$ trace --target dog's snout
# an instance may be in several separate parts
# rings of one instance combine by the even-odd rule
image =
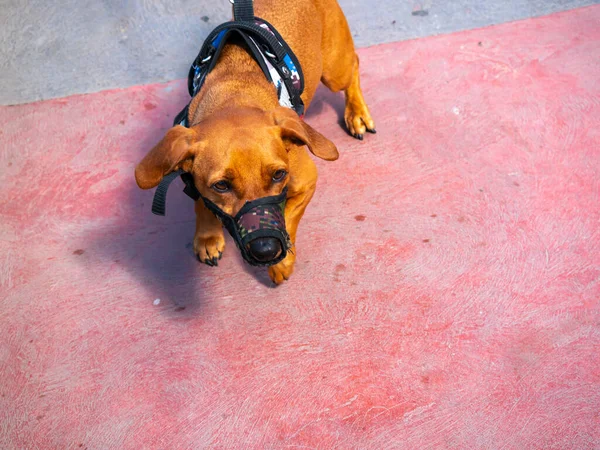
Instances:
[[[282,250],[281,244],[278,239],[272,238],[258,238],[251,241],[248,247],[250,252],[254,258],[261,262],[268,262],[273,260],[281,254]]]

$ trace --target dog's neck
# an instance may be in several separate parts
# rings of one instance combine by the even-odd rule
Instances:
[[[196,125],[209,116],[225,108],[238,107],[249,107],[270,110],[276,108],[279,104],[277,93],[273,85],[265,76],[259,65],[244,47],[235,43],[231,43],[225,46],[217,63],[213,69],[208,75],[202,89],[191,101],[188,115],[190,126]]]

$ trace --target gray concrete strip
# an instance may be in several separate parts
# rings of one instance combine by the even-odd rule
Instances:
[[[18,104],[75,94],[185,78],[190,64],[203,40],[214,27],[229,18],[231,10],[229,0],[134,0],[130,1],[64,0],[60,2],[0,0],[0,104]],[[433,1],[381,0],[374,1],[340,0],[354,34],[356,45],[360,47],[480,27],[600,3],[600,0],[510,0],[495,2],[476,0]]]

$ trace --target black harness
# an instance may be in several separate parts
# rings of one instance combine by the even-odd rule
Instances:
[[[198,55],[190,67],[188,78],[188,91],[192,98],[200,91],[208,74],[215,66],[222,50],[230,36],[235,33],[242,38],[263,71],[268,80],[274,84],[280,103],[295,110],[300,117],[304,115],[304,106],[301,97],[304,87],[304,80],[300,64],[292,50],[273,26],[266,21],[254,16],[252,0],[235,0],[234,7],[234,20],[220,25],[211,32],[205,41]],[[189,109],[189,104],[175,117],[174,124],[189,127],[188,115]]]

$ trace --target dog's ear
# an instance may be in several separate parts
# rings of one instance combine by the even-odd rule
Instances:
[[[274,121],[280,129],[281,138],[299,141],[304,145],[308,146],[309,150],[316,156],[328,161],[333,161],[339,158],[339,154],[335,145],[330,141],[297,116],[295,112],[288,108],[281,107],[274,110],[273,115]]]
[[[191,170],[192,159],[198,147],[198,137],[196,132],[192,129],[177,125],[169,130],[164,137],[143,159],[137,166],[135,170],[135,176],[138,186],[143,189],[149,189],[158,185],[164,176],[173,171],[181,168],[188,171]]]

